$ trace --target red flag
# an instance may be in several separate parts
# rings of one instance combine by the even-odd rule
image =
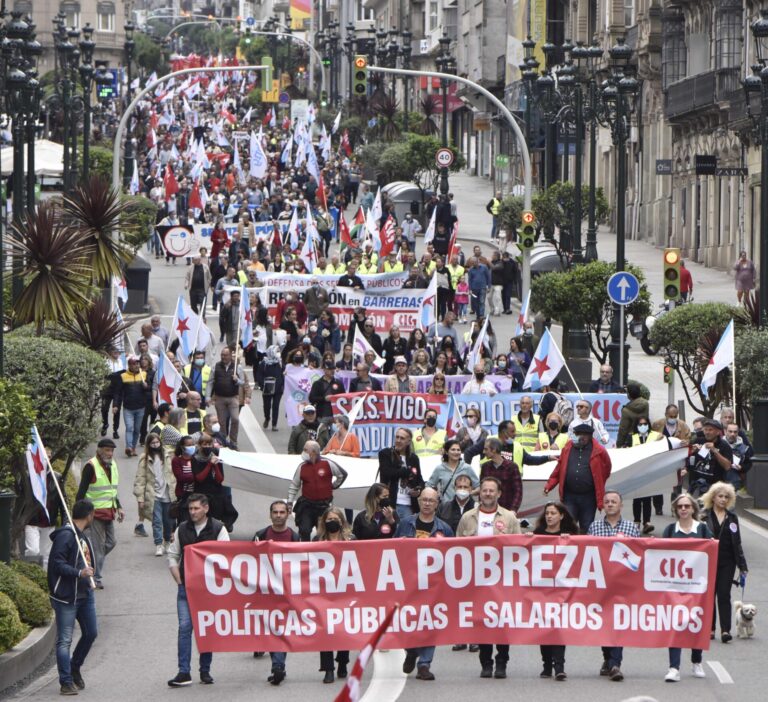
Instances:
[[[264,127],[268,127],[271,121],[272,117],[271,112],[271,107],[265,114],[262,120],[262,124]]]
[[[283,245],[282,242],[280,228],[277,222],[275,222],[274,227],[272,239],[272,245],[281,250]]]
[[[448,252],[448,260],[449,264],[452,258],[457,241],[458,230],[459,224],[458,219],[454,224],[450,241]]]
[[[385,257],[394,249],[395,241],[395,225],[394,220],[390,214],[386,220],[379,233],[381,245],[379,253],[380,257]]]
[[[174,195],[179,192],[179,186],[170,164],[167,164],[163,183],[165,191],[165,195],[166,201],[170,199],[171,195]]]
[[[354,243],[351,237],[350,231],[343,212],[340,212],[339,217],[340,245],[342,247],[349,246],[353,247]]]
[[[186,148],[187,142],[188,128],[185,127],[182,133],[179,143],[179,150],[183,152]]]
[[[156,130],[158,126],[159,120],[159,119],[156,113],[153,108],[151,115],[150,116],[150,126],[152,130]]]
[[[192,191],[191,191],[188,204],[190,209],[198,209],[202,210],[204,207],[200,191],[199,183],[199,179],[195,181]]]
[[[237,120],[235,116],[225,107],[223,107],[220,114],[232,124],[236,124]]]
[[[283,120],[282,124],[282,128],[285,130],[290,129],[291,125],[291,121],[290,116],[286,115]]]
[[[360,206],[356,214],[353,224],[353,226],[360,225],[364,225],[366,221],[366,218],[364,210],[362,206]]]
[[[349,138],[349,134],[348,129],[345,129],[342,136],[340,143],[341,148],[343,149],[347,156],[347,157],[351,156],[352,152],[351,146]]]
[[[328,210],[327,199],[325,190],[324,179],[321,174],[319,181],[317,191],[317,196],[324,210],[326,211]]]
[[[336,698],[334,702],[358,702],[362,695],[361,687],[363,672],[369,659],[378,646],[380,640],[390,625],[397,607],[395,605],[388,613],[365,647],[360,652],[343,689]]]

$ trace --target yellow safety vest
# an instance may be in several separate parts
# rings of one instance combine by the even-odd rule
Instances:
[[[237,273],[238,280],[240,285],[244,285],[247,283],[248,277],[247,279],[247,275],[244,270],[239,270]]]
[[[548,450],[550,447],[550,439],[547,432],[541,432],[538,439],[540,450]],[[560,433],[556,438],[554,443],[558,448],[563,449],[568,441],[568,433]]]
[[[358,275],[372,275],[378,273],[377,264],[371,263],[368,267],[361,263],[357,271]]]
[[[205,365],[202,368],[202,384],[201,395],[205,397],[206,390],[211,374],[212,370],[209,366]],[[184,366],[184,373],[187,378],[191,378],[192,364],[188,364]]]
[[[343,275],[346,271],[346,266],[344,263],[340,263],[336,268],[329,262],[323,272],[326,275]]]
[[[494,197],[492,200],[491,213],[495,216],[499,215],[501,209],[502,201]]]
[[[521,474],[523,473],[523,468],[524,450],[520,443],[516,441],[512,444],[512,449],[510,453],[509,446],[499,439],[498,435],[494,435],[487,438],[493,438],[501,441],[502,445],[501,453],[506,458],[511,458],[513,462],[517,465]]]
[[[535,450],[538,437],[539,415],[532,413],[532,421],[525,424],[521,423],[516,414],[512,419],[516,429],[516,443],[519,442],[527,451],[531,451]]]
[[[86,493],[85,497],[93,503],[95,509],[114,509],[117,505],[117,489],[119,478],[117,465],[113,458],[110,466],[111,474],[111,481],[98,459],[95,455],[89,462],[93,466],[96,478],[95,482],[90,484]]]
[[[456,266],[448,265],[448,269],[450,274],[452,285],[455,291],[457,286],[465,272],[464,266],[458,265]]]
[[[440,455],[446,440],[446,430],[438,429],[428,441],[425,441],[421,428],[414,432],[413,441],[414,452],[419,456]]]
[[[645,443],[659,440],[663,438],[663,436],[661,433],[654,431],[649,431],[648,437]],[[641,445],[640,437],[641,438],[639,433],[632,434],[632,446]]]
[[[386,261],[383,266],[383,270],[385,273],[402,272],[404,270],[402,262],[398,261],[394,264],[390,264],[390,262]]]
[[[430,261],[426,268],[426,272],[427,276],[431,276],[431,274],[435,272],[436,267],[436,263],[434,261]]]

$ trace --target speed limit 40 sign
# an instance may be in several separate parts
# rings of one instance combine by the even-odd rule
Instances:
[[[443,168],[447,168],[451,166],[454,161],[454,154],[450,149],[446,148],[439,148],[436,153],[436,162],[437,166]]]

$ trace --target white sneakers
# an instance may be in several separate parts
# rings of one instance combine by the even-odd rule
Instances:
[[[158,544],[155,549],[155,556],[158,557],[162,557],[164,554],[164,548],[162,544]]]
[[[664,678],[665,682],[678,682],[681,680],[679,669],[670,667],[668,672]],[[692,663],[692,676],[698,678],[705,678],[706,676],[702,663]]]

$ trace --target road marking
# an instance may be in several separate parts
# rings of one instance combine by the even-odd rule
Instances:
[[[707,663],[718,679],[721,684],[734,684],[734,680],[722,664],[718,661],[707,661]]]
[[[376,650],[373,655],[374,672],[368,687],[360,702],[395,702],[401,695],[406,683],[408,676],[402,672],[402,663],[404,652],[401,648],[384,652]]]
[[[261,453],[276,453],[274,448],[249,406],[244,406],[240,413],[240,430],[245,432],[255,451]]]

